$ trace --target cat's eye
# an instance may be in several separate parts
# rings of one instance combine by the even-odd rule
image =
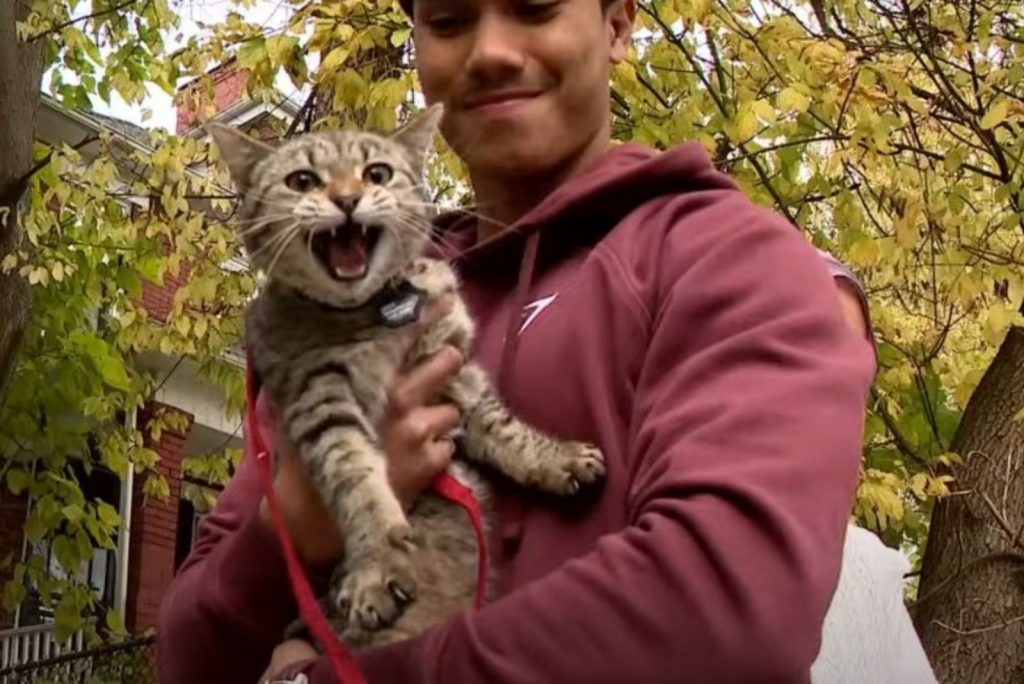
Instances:
[[[307,170],[301,170],[290,173],[285,179],[285,183],[288,188],[297,192],[305,193],[318,188],[323,187],[323,182],[318,175],[311,171]]]
[[[383,185],[389,182],[393,176],[393,170],[391,166],[383,163],[375,163],[367,166],[363,172],[363,179],[367,182],[378,185]]]

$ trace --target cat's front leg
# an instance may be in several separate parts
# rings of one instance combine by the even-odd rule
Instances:
[[[573,495],[584,487],[603,480],[605,473],[604,456],[595,446],[576,441],[556,439],[539,431],[517,418],[499,398],[482,370],[473,363],[465,365],[449,386],[447,395],[462,411],[465,444],[468,458],[496,469],[523,486],[534,487],[559,495]]]
[[[378,630],[393,623],[416,594],[416,580],[411,559],[413,544],[412,532],[401,506],[387,480],[385,457],[374,442],[372,429],[354,401],[318,402],[306,411],[291,411],[288,430],[298,447],[308,473],[342,531],[345,540],[340,587],[333,597],[340,612],[347,616],[348,624],[366,630]]]

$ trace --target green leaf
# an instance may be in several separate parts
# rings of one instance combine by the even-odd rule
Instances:
[[[72,539],[64,535],[57,535],[53,540],[51,544],[51,549],[54,555],[60,564],[68,573],[72,573],[76,572],[83,559],[81,557],[77,546]]]
[[[70,504],[63,507],[62,510],[64,516],[69,522],[76,523],[80,522],[84,514],[84,511],[80,505]]]
[[[81,331],[73,336],[72,341],[83,351],[100,375],[104,383],[117,390],[128,391],[132,386],[122,357],[105,341],[93,335]]]
[[[13,468],[7,471],[6,481],[9,489],[14,495],[19,495],[28,488],[32,481],[32,476],[28,471],[17,468]]]
[[[263,65],[267,58],[267,49],[265,40],[260,38],[244,42],[238,51],[237,60],[240,67],[251,69],[256,69]]]
[[[114,528],[120,525],[121,517],[115,508],[107,503],[102,501],[97,501],[97,514],[101,522],[110,528]]]
[[[67,639],[75,632],[82,627],[84,621],[81,608],[74,599],[69,595],[62,596],[54,612],[55,637],[61,642]]]
[[[5,583],[2,596],[2,605],[5,612],[9,614],[13,614],[21,602],[25,598],[27,591],[23,583],[17,579],[11,579]]]
[[[141,258],[134,263],[135,268],[141,275],[154,284],[163,286],[163,268],[164,262],[162,258],[158,256],[152,255]]]
[[[115,634],[119,635],[123,635],[127,633],[122,620],[120,613],[113,609],[106,610],[105,623],[108,629]]]
[[[37,542],[43,538],[49,529],[40,516],[37,511],[31,511],[25,525],[25,533],[30,542]]]

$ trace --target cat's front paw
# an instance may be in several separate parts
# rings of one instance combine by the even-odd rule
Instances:
[[[540,457],[535,479],[542,489],[560,495],[574,495],[585,487],[596,484],[604,479],[606,472],[603,453],[595,446],[578,442],[562,442],[549,454]]]
[[[367,555],[352,565],[347,571],[335,599],[339,610],[346,616],[349,629],[371,631],[379,630],[393,624],[416,595],[417,584],[411,558],[413,545],[411,528],[407,526],[393,527],[387,535],[387,545]]]

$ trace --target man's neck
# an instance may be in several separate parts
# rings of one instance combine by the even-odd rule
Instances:
[[[533,177],[523,176],[491,176],[483,174],[470,174],[475,197],[478,215],[477,242],[483,242],[510,227],[560,186],[586,169],[606,152],[610,145],[610,136],[606,132],[566,164],[547,174]]]

